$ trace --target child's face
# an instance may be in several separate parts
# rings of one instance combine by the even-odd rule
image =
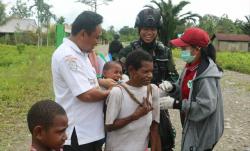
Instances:
[[[147,61],[142,61],[141,64],[142,66],[138,70],[132,69],[130,73],[131,74],[130,76],[131,80],[135,81],[139,84],[143,86],[143,85],[147,85],[150,84],[153,76],[153,62]]]
[[[51,149],[57,149],[62,148],[64,143],[67,138],[66,133],[66,129],[68,126],[68,119],[66,115],[56,115],[53,121],[53,125],[46,130],[44,129],[42,129],[41,135],[41,139],[40,141],[46,146]]]
[[[122,69],[121,65],[117,64],[113,64],[111,68],[110,69],[103,72],[104,77],[107,78],[114,79],[112,80],[119,81],[121,79],[122,75]]]

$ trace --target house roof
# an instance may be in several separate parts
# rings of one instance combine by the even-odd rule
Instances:
[[[12,18],[8,20],[5,24],[0,26],[0,33],[10,33],[26,31],[36,32],[37,28],[37,25],[34,19],[22,19],[16,18]]]
[[[218,39],[216,40],[223,41],[228,41],[243,42],[250,42],[250,37],[249,35],[239,34],[229,34],[217,33],[213,35],[212,39],[216,37]]]

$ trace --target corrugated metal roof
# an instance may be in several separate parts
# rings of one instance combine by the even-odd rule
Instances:
[[[223,41],[228,41],[243,42],[250,42],[250,37],[249,35],[239,34],[229,34],[217,33],[213,35],[213,39],[215,37],[218,39],[216,40]]]
[[[15,18],[11,18],[11,19],[7,21],[4,25],[0,26],[0,33],[10,33],[26,31],[36,32],[37,28],[37,25],[34,19],[23,19]]]

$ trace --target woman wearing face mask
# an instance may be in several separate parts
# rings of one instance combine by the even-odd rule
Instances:
[[[208,34],[203,30],[199,28],[188,28],[180,38],[169,41],[173,45],[181,48],[181,59],[186,62],[184,69],[179,79],[175,85],[165,81],[159,87],[172,97],[162,97],[160,104],[161,108],[166,109],[174,108],[175,109],[180,109],[182,126],[183,126],[182,145],[182,151],[211,151],[222,135],[224,127],[224,123],[223,104],[219,79],[222,77],[222,70],[215,62],[216,60],[215,49],[210,42]]]

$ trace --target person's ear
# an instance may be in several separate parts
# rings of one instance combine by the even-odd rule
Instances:
[[[130,66],[128,68],[128,72],[131,78],[132,77],[134,76],[136,71],[134,67]]]
[[[34,135],[36,139],[41,140],[43,139],[44,132],[44,128],[40,125],[38,125],[34,127],[33,131],[33,135]]]

